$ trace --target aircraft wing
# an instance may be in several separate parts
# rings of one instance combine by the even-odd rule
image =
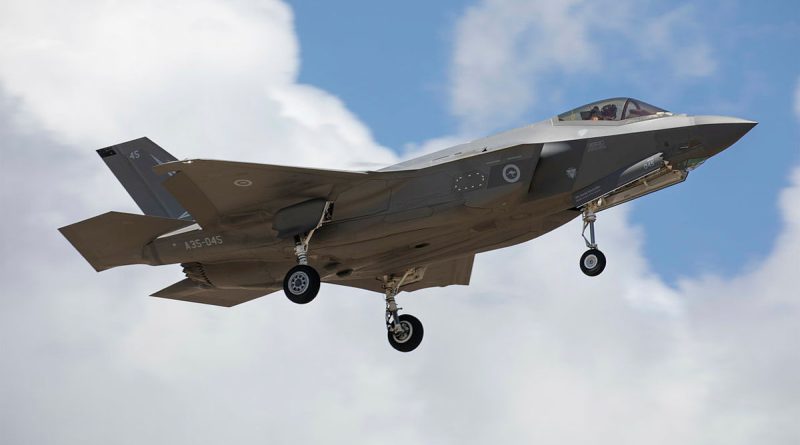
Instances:
[[[309,199],[330,197],[369,178],[369,173],[305,168],[249,163],[208,160],[189,160],[165,163],[152,167],[156,173],[171,175],[163,184],[167,189],[204,229],[219,225],[222,217],[262,210],[271,216],[281,209]]]
[[[278,288],[272,289],[222,289],[204,286],[197,283],[187,278],[157,292],[150,296],[192,302],[220,306],[229,307],[240,304],[279,290]]]
[[[467,256],[438,262],[425,266],[425,271],[422,279],[418,281],[402,286],[402,290],[411,291],[432,287],[442,287],[452,285],[469,285],[474,259],[474,255]],[[383,293],[383,282],[376,278],[364,279],[330,281],[330,283],[373,291]],[[403,275],[404,270],[398,270],[393,274],[399,276]]]

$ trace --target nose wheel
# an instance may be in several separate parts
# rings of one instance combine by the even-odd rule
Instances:
[[[605,255],[599,249],[589,249],[581,256],[580,263],[581,271],[588,276],[597,276],[604,270],[606,263]]]
[[[583,228],[582,235],[588,249],[581,257],[579,265],[581,270],[585,275],[593,277],[602,273],[606,265],[606,259],[604,254],[597,248],[597,244],[595,238],[595,233],[594,224],[597,218],[596,215],[590,207],[586,207],[583,214]],[[588,226],[589,230],[589,238],[587,239],[585,233]]]

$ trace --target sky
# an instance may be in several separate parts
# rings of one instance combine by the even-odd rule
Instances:
[[[0,311],[0,443],[402,443],[784,444],[800,442],[800,357],[795,346],[800,329],[796,255],[800,252],[800,61],[800,14],[793,2],[554,2],[507,0],[411,2],[388,6],[372,2],[192,1],[122,3],[90,0],[76,4],[40,1],[4,1],[0,7],[0,198],[4,207]],[[145,134],[179,158],[211,158],[331,168],[375,168],[427,151],[540,120],[596,99],[630,95],[678,113],[731,115],[760,121],[741,141],[693,172],[685,183],[600,214],[596,229],[609,266],[597,279],[581,275],[576,262],[583,249],[578,220],[529,243],[477,256],[470,287],[453,286],[400,294],[399,304],[425,323],[425,341],[413,354],[399,354],[386,344],[381,295],[325,284],[313,305],[295,306],[278,293],[229,310],[144,297],[181,278],[180,267],[133,266],[95,273],[57,231],[58,227],[111,210],[139,212],[93,150]]]

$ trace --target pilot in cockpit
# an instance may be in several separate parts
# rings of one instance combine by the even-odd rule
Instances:
[[[621,121],[648,116],[654,116],[667,115],[670,113],[665,110],[632,98],[624,98],[620,97],[591,103],[558,115],[558,121],[573,121],[577,120],[590,121]]]
[[[617,112],[617,105],[613,104],[608,104],[603,106],[600,112],[600,120],[616,120]]]
[[[588,120],[596,121],[601,120],[616,120],[617,114],[617,105],[613,104],[607,104],[602,107],[594,106],[589,112]]]

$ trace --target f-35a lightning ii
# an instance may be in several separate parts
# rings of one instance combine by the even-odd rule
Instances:
[[[395,299],[399,291],[469,283],[475,254],[527,242],[582,215],[586,251],[578,262],[583,273],[592,277],[602,273],[607,261],[597,245],[594,228],[597,212],[684,181],[691,170],[739,140],[756,122],[731,117],[678,115],[632,98],[614,98],[586,105],[538,123],[460,145],[374,171],[341,171],[197,159],[179,161],[145,137],[97,151],[145,214],[110,212],[61,228],[61,232],[97,271],[130,264],[182,264],[186,278],[152,295],[158,297],[230,307],[282,289],[290,301],[303,305],[314,300],[323,282],[384,293],[386,305],[385,320],[390,344],[399,351],[413,351],[423,339],[423,326],[416,317],[400,313]]]

